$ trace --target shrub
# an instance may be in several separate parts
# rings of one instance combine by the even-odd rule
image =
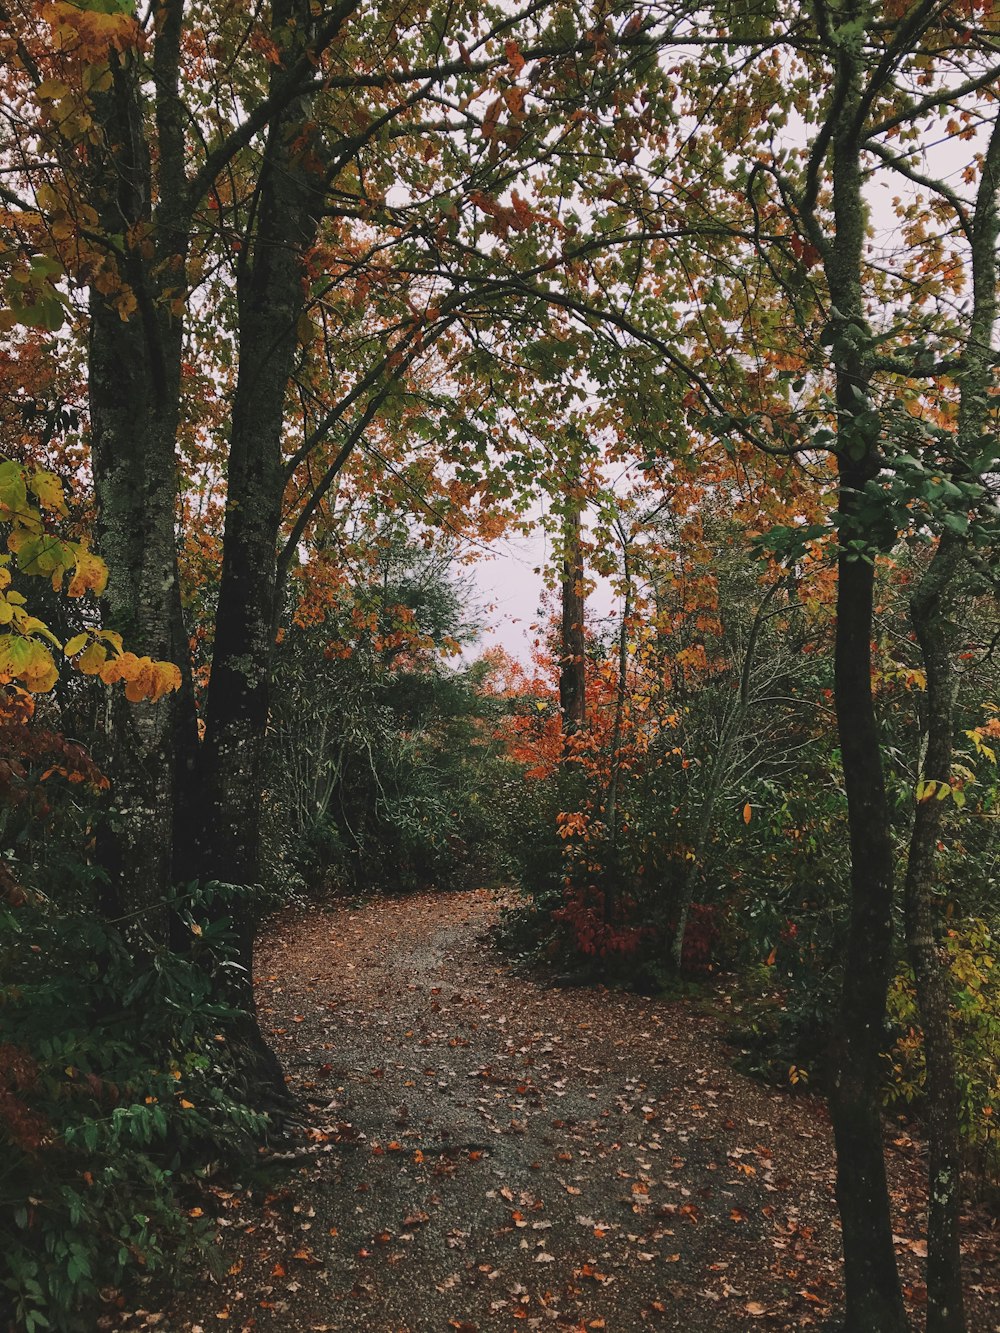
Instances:
[[[233,1065],[222,1028],[236,1016],[212,1000],[212,971],[227,963],[226,927],[196,919],[212,898],[212,890],[187,895],[183,910],[193,946],[187,955],[157,953],[138,972],[130,945],[119,928],[101,923],[88,913],[31,894],[21,906],[0,912],[0,1178],[0,1308],[18,1329],[92,1330],[94,1306],[103,1288],[115,1288],[138,1274],[168,1270],[208,1239],[203,1225],[191,1217],[181,1195],[195,1172],[211,1161],[250,1151],[264,1131],[265,1119],[227,1090]]]
[[[996,1180],[1000,1174],[1000,968],[997,964],[997,925],[977,917],[948,929],[942,941],[952,981],[952,1019],[960,1096],[960,1125],[967,1147],[968,1163],[981,1181]],[[899,972],[889,994],[889,1012],[895,1028],[895,1039],[888,1056],[889,1076],[885,1096],[888,1105],[918,1107],[922,1101],[926,1074],[922,1034],[919,1023],[912,973],[908,968]]]

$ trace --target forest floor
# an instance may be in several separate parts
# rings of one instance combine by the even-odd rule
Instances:
[[[284,914],[273,923],[259,947],[260,1016],[307,1114],[267,1186],[249,1180],[211,1188],[203,1205],[218,1226],[221,1277],[194,1280],[167,1308],[135,1311],[115,1326],[199,1333],[219,1329],[438,1333],[525,1329],[734,1331],[833,1328],[842,1295],[830,1125],[820,1097],[779,1092],[733,1071],[723,1004],[646,998],[616,990],[548,987],[516,974],[484,937],[497,912],[489,893],[470,892],[378,900],[362,907]],[[919,1143],[901,1128],[889,1146],[898,1257],[916,1328],[922,1324],[923,1154]],[[1000,1331],[1000,1228],[975,1214],[965,1221],[970,1330]]]

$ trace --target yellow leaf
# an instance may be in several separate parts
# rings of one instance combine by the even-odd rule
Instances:
[[[180,688],[181,682],[181,673],[179,669],[174,663],[163,661],[156,661],[153,665],[153,672],[155,688],[152,698],[156,701],[164,695]]]
[[[151,659],[141,658],[139,672],[126,682],[125,697],[131,702],[139,702],[152,698],[152,681],[153,665]]]
[[[11,515],[20,514],[26,506],[27,493],[23,470],[13,461],[5,461],[0,466],[0,509],[6,510]]]
[[[58,640],[45,623],[36,617],[27,615],[23,612],[18,612],[19,616],[23,617],[18,624],[23,634],[39,634],[46,638],[57,647],[61,646]]]
[[[103,679],[103,669],[106,663],[106,650],[98,642],[91,642],[87,648],[81,654],[75,664],[78,670],[85,675],[96,675],[101,674]]]
[[[116,650],[120,654],[124,651],[122,635],[115,631],[102,629],[96,632],[99,638],[111,644]]]
[[[55,474],[45,471],[41,471],[28,475],[28,487],[37,498],[43,509],[66,516],[68,510],[65,500],[62,482]]]
[[[35,89],[35,95],[38,101],[53,100],[59,100],[66,96],[70,90],[68,85],[56,79],[46,79],[37,85]],[[45,208],[51,207],[43,190],[38,190],[40,205]]]
[[[33,693],[45,693],[52,689],[58,678],[58,672],[49,650],[35,640],[28,640],[28,651],[24,665],[19,673],[20,678],[27,689]]]
[[[105,680],[123,679],[127,682],[125,693],[127,699],[131,702],[149,701],[156,702],[166,694],[178,688],[181,682],[180,670],[174,664],[162,661],[154,661],[147,657],[137,658],[132,653],[126,653],[114,663],[104,676]]]
[[[58,671],[54,663],[50,660],[48,664],[36,673],[22,678],[25,686],[29,691],[35,694],[42,694],[50,692],[58,680]]]
[[[84,632],[72,637],[65,645],[64,652],[67,657],[73,657],[83,649],[89,641],[89,635]]]

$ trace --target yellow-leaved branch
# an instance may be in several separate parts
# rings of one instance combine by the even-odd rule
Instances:
[[[155,660],[126,651],[121,636],[112,630],[88,629],[72,637],[64,646],[43,620],[30,613],[25,595],[13,587],[12,560],[21,574],[48,578],[54,590],[76,599],[91,591],[98,598],[105,590],[108,568],[84,541],[68,539],[51,530],[52,519],[68,516],[63,484],[53,472],[26,469],[10,460],[0,463],[0,523],[8,525],[7,553],[0,555],[0,683],[16,682],[34,695],[51,691],[60,674],[52,649],[62,653],[82,675],[98,676],[108,686],[124,681],[126,698],[133,702],[155,702],[181,685],[180,670],[173,663]]]

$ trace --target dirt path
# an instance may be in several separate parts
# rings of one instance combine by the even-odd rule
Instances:
[[[542,988],[514,975],[480,938],[496,910],[484,892],[379,901],[361,909],[288,915],[271,929],[259,954],[262,1018],[311,1117],[283,1187],[267,1192],[247,1186],[214,1191],[226,1276],[189,1289],[169,1311],[134,1315],[129,1328],[151,1323],[170,1330],[364,1330],[368,1333],[439,1333],[547,1327],[587,1330],[684,1329],[698,1333],[833,1326],[840,1294],[830,1128],[820,1099],[779,1094],[732,1072],[716,1019],[692,1011],[693,1006],[598,990]],[[901,1133],[892,1163],[900,1257],[907,1291],[919,1323],[921,1226],[918,1148]],[[1000,1331],[996,1237],[980,1229],[969,1233],[970,1327],[981,1333]]]

